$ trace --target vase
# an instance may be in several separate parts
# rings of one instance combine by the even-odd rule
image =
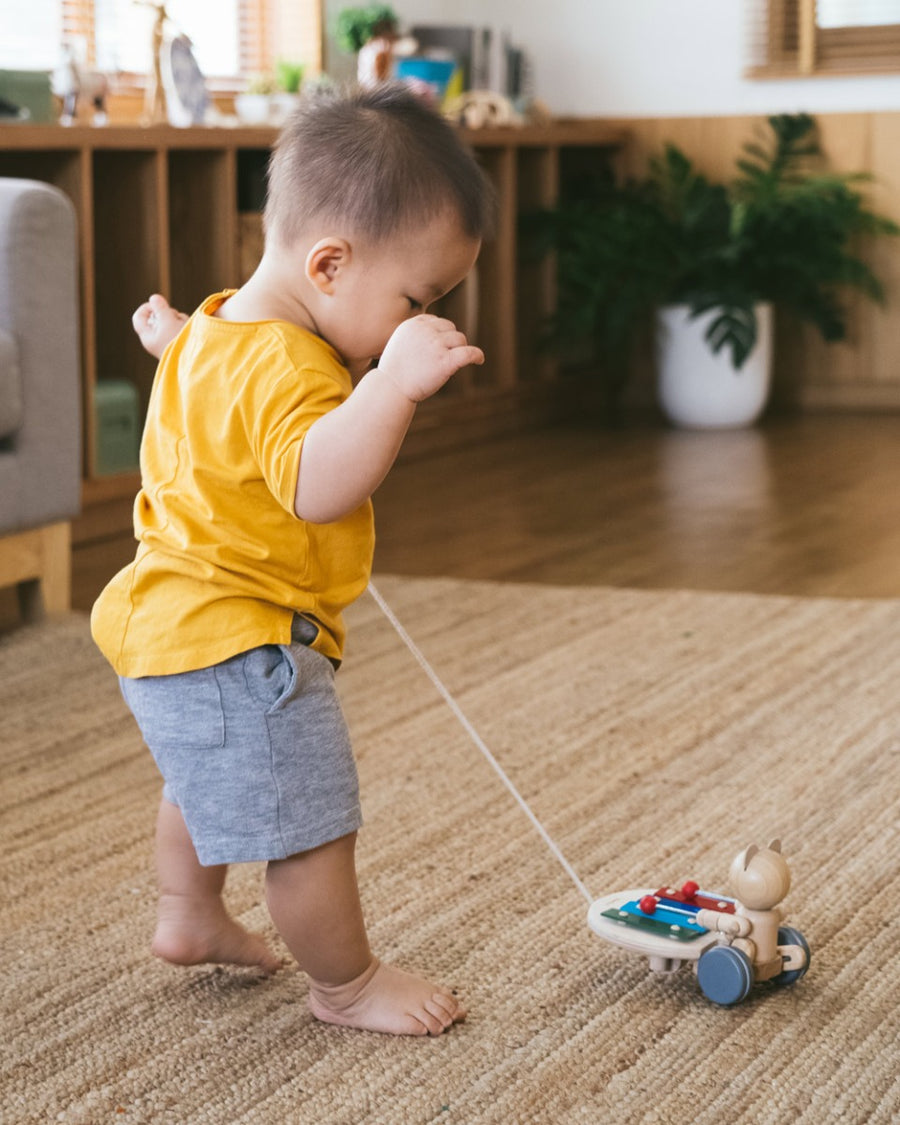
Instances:
[[[299,93],[290,93],[281,91],[271,95],[270,103],[270,122],[279,127],[285,123],[300,103],[301,97]]]
[[[740,369],[734,368],[730,349],[726,346],[715,354],[704,336],[717,313],[713,311],[693,318],[687,305],[666,306],[656,311],[657,391],[660,405],[670,421],[679,426],[705,429],[746,427],[757,421],[767,403],[771,382],[771,358],[773,323],[772,305],[761,303],[755,307],[757,322],[757,341]]]
[[[269,94],[243,93],[237,95],[234,99],[235,111],[241,123],[247,125],[270,125],[272,111],[271,98]]]

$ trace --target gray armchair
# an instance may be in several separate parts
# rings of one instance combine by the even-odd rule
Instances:
[[[79,512],[81,467],[80,463],[78,254],[75,212],[67,196],[53,186],[29,180],[0,178],[0,586],[16,585],[26,620],[70,607],[70,520]]]

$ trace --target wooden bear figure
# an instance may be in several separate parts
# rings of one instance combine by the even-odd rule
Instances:
[[[737,902],[734,914],[722,914],[708,910],[698,911],[697,922],[709,929],[733,935],[733,946],[745,952],[753,968],[754,979],[759,982],[771,979],[782,973],[785,967],[784,950],[779,948],[779,929],[786,916],[780,905],[791,885],[790,871],[781,851],[780,840],[773,840],[764,850],[752,845],[738,855],[730,867],[729,881]]]

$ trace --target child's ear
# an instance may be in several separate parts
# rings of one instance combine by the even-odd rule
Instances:
[[[328,294],[333,292],[334,283],[341,270],[346,268],[351,258],[351,248],[349,243],[341,237],[330,236],[319,240],[309,251],[305,263],[305,273],[307,278],[320,292]]]

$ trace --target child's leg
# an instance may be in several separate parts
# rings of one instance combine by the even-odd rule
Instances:
[[[184,965],[211,962],[256,966],[267,972],[274,972],[282,964],[259,935],[250,933],[227,913],[222,896],[227,869],[225,865],[205,867],[200,864],[179,808],[163,798],[157,819],[156,852],[159,893],[157,929],[151,946],[155,955],[170,962]]]
[[[165,298],[158,294],[154,294],[133,313],[132,325],[144,349],[155,358],[160,358],[167,345],[175,338],[188,318],[186,314],[171,307]]]
[[[267,896],[272,919],[299,964],[310,977],[310,1009],[322,1021],[395,1034],[437,1035],[467,1014],[454,996],[446,989],[411,974],[383,965],[373,956],[368,943],[357,885],[354,857],[356,835],[352,834],[313,850],[268,864]]]

